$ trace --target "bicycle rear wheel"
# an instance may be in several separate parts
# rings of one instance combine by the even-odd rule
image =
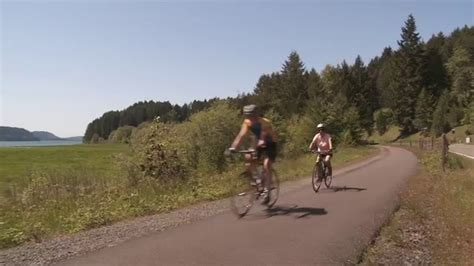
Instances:
[[[319,190],[321,186],[323,177],[322,174],[319,163],[315,163],[314,168],[313,166],[312,180],[312,184],[313,190],[317,193]]]
[[[256,198],[257,191],[256,186],[252,185],[251,182],[253,178],[250,173],[246,172],[240,174],[237,180],[238,182],[233,188],[231,200],[231,211],[235,214],[240,218],[246,215],[253,205]]]

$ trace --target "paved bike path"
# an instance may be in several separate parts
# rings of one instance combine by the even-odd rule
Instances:
[[[474,145],[462,144],[451,144],[449,147],[449,151],[456,154],[472,159],[474,159]]]
[[[406,178],[415,174],[417,167],[417,159],[413,154],[403,149],[392,147],[383,147],[381,153],[375,158],[370,159],[370,163],[365,162],[335,171],[334,189],[322,189],[317,195],[312,191],[310,178],[284,186],[279,200],[273,209],[268,211],[256,205],[244,219],[238,219],[229,212],[169,230],[126,242],[114,247],[107,248],[60,263],[64,265],[290,265],[320,265],[354,263],[360,253],[369,243],[373,235],[394,209],[397,203],[398,193],[402,187]]]

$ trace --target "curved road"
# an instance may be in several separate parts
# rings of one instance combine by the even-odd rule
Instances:
[[[474,145],[462,144],[453,144],[449,145],[449,151],[456,154],[472,159],[474,159]]]
[[[59,263],[63,265],[247,265],[306,265],[351,264],[357,262],[357,258],[370,241],[377,230],[393,211],[397,204],[399,192],[406,178],[415,174],[417,170],[417,159],[413,154],[403,149],[392,147],[383,147],[379,155],[366,161],[335,171],[334,188],[330,190],[323,190],[316,194],[312,190],[309,179],[284,184],[280,198],[275,207],[270,212],[259,206],[254,206],[249,215],[239,220],[229,212],[162,232],[125,242],[117,246],[104,249]]]

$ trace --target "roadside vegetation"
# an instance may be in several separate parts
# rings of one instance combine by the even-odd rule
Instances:
[[[406,191],[402,192],[400,207],[386,226],[382,228],[381,232],[361,260],[361,264],[366,265],[382,264],[387,265],[418,265],[422,264],[449,265],[474,265],[474,259],[474,209],[474,161],[455,155],[449,155],[447,171],[443,172],[440,164],[441,156],[440,151],[422,151],[414,150],[418,157],[422,167],[420,173],[409,180]]]

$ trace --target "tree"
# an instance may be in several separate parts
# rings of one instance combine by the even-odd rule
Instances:
[[[398,41],[399,49],[396,55],[396,67],[390,87],[394,92],[394,101],[393,109],[398,123],[402,129],[402,134],[407,134],[414,131],[413,122],[415,114],[416,101],[417,97],[421,91],[423,84],[424,71],[423,56],[423,51],[419,35],[416,31],[416,26],[414,17],[410,14],[402,29],[401,40]]]
[[[382,56],[373,60],[369,65],[369,68],[371,72],[371,77],[375,85],[378,98],[378,105],[381,107],[390,108],[394,108],[394,95],[395,93],[390,85],[392,81],[395,74],[396,67],[395,64],[395,57],[394,53],[390,47],[384,49]]]
[[[457,105],[462,108],[467,108],[472,100],[472,94],[471,92],[474,88],[472,85],[473,81],[474,73],[474,65],[468,52],[468,51],[462,48],[456,48],[452,56],[446,65],[446,67],[451,77],[452,83],[452,93],[456,100]]]
[[[375,112],[374,113],[374,119],[375,127],[379,135],[383,135],[387,130],[389,125],[393,123],[393,112],[391,109],[387,108],[382,108],[384,109],[380,109]]]
[[[417,130],[422,130],[431,128],[431,123],[432,123],[434,104],[433,97],[424,87],[418,97],[415,110],[415,119],[414,124]]]
[[[281,93],[282,88],[281,81],[281,75],[275,72],[270,75],[265,74],[260,77],[258,81],[254,90],[255,98],[255,103],[264,111],[271,109],[273,109],[279,112],[283,111],[282,106],[286,105],[282,101],[282,100],[279,96]]]
[[[350,69],[350,77],[352,88],[351,95],[347,95],[347,97],[351,103],[355,106],[359,114],[361,125],[367,132],[371,133],[373,125],[373,113],[377,106],[377,96],[376,91],[375,84],[370,83],[368,71],[364,64],[360,56],[357,56],[353,66]]]
[[[445,91],[440,98],[433,114],[432,132],[434,135],[439,136],[443,133],[448,131],[450,128],[450,126],[447,120],[447,116],[449,103],[449,92]]]
[[[426,65],[425,79],[425,83],[424,85],[427,90],[427,93],[431,95],[436,99],[438,99],[444,90],[449,87],[449,81],[447,71],[444,63],[445,61],[443,54],[443,49],[445,45],[446,41],[445,37],[441,32],[437,35],[433,35],[430,39],[426,44],[425,54],[424,57],[426,61],[425,65]]]
[[[279,112],[287,117],[289,117],[294,114],[300,113],[304,110],[306,102],[308,98],[307,91],[307,85],[304,65],[296,51],[293,51],[285,62],[281,71],[281,86],[279,90],[277,90],[277,95],[279,100],[277,108]]]

